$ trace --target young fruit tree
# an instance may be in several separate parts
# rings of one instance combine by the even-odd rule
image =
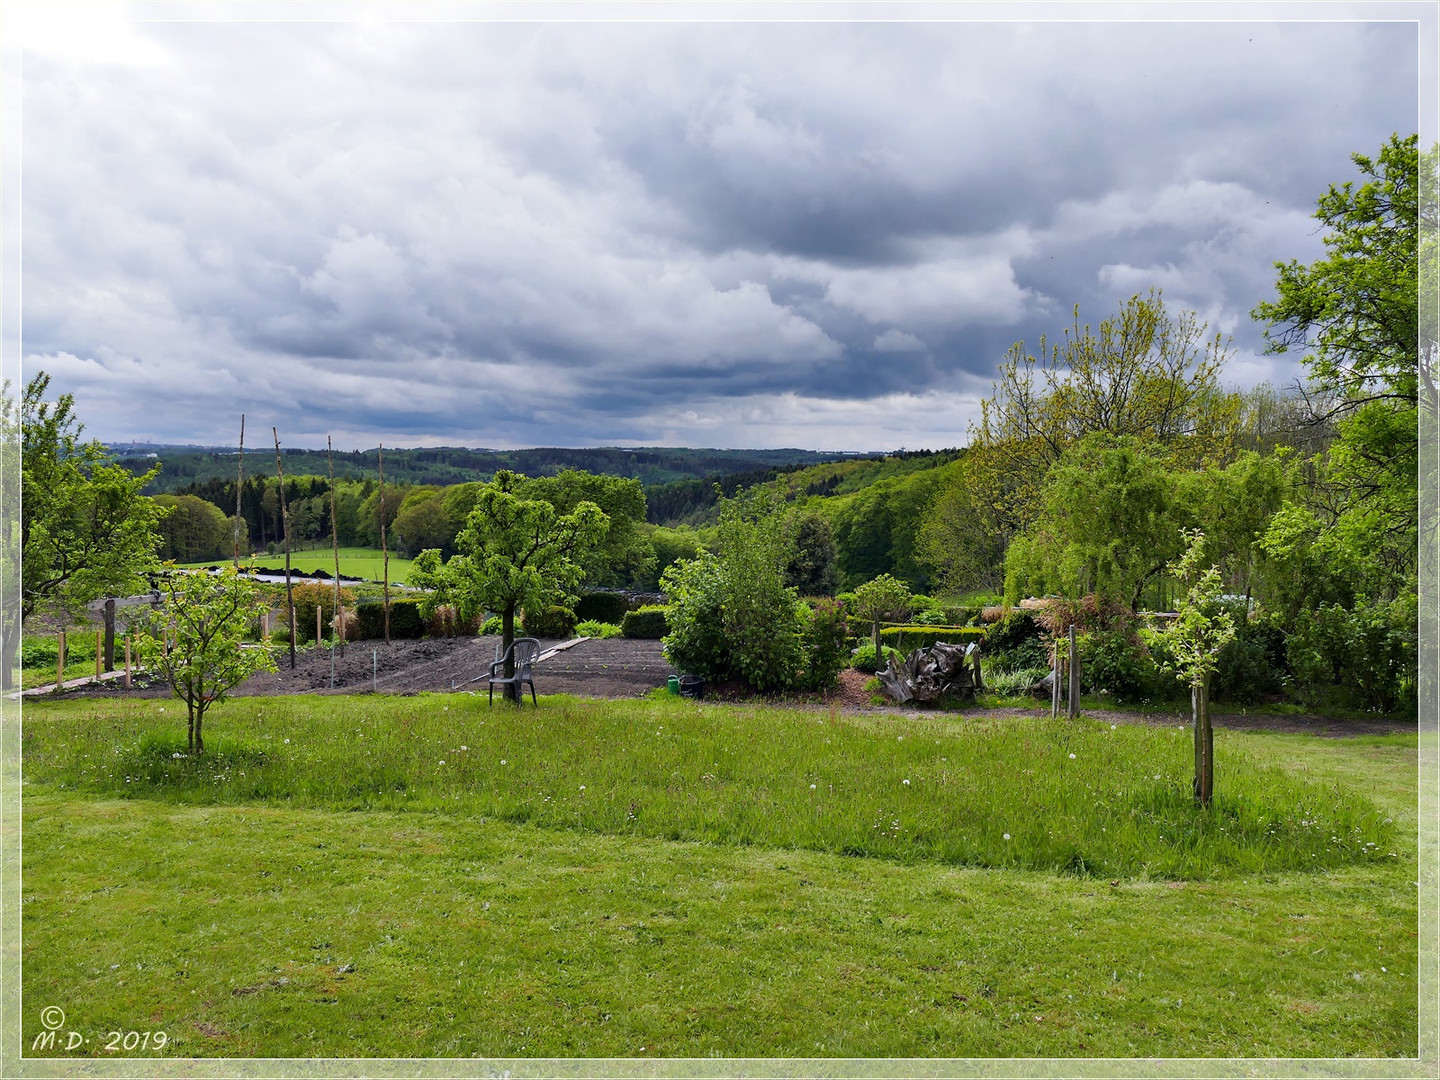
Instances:
[[[1218,566],[1212,566],[1203,572],[1198,571],[1205,543],[1204,531],[1180,530],[1187,550],[1172,567],[1174,577],[1187,591],[1178,605],[1178,616],[1158,634],[1171,658],[1165,664],[1191,689],[1195,758],[1194,792],[1197,803],[1208,807],[1213,795],[1213,734],[1209,712],[1209,689],[1211,677],[1217,669],[1220,652],[1235,637],[1236,629],[1232,615],[1227,611],[1215,609],[1221,594]]]
[[[420,552],[411,569],[410,584],[432,590],[432,604],[453,604],[465,619],[489,610],[501,614],[506,678],[514,676],[512,646],[517,610],[537,611],[567,596],[583,577],[582,557],[604,538],[609,518],[592,502],[580,501],[569,514],[559,514],[550,502],[522,498],[517,492],[525,478],[508,470],[500,470],[492,481],[481,486],[475,505],[455,540],[456,554],[442,564],[437,548]],[[507,698],[518,703],[518,688],[512,683],[505,688]]]
[[[188,751],[203,755],[203,720],[206,710],[255,672],[277,670],[269,645],[242,645],[252,624],[268,606],[253,583],[240,577],[232,566],[214,577],[206,573],[171,572],[162,582],[160,607],[144,619],[137,635],[140,662],[145,668],[159,673],[188,708]]]
[[[881,657],[880,622],[903,617],[908,612],[911,593],[908,585],[886,573],[854,589],[854,601],[848,606],[858,617],[872,624],[872,636],[878,664]]]

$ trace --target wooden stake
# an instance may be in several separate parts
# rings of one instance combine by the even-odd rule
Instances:
[[[334,557],[334,606],[336,622],[336,646],[343,657],[344,639],[340,605],[340,566],[338,552],[338,523],[336,513],[336,496],[333,463],[333,446],[331,438],[327,435],[327,460],[329,471],[331,520],[332,526],[332,546]]]
[[[1060,697],[1061,665],[1059,641],[1057,640],[1052,643],[1052,720],[1058,719],[1059,713]]]
[[[323,643],[322,623],[323,613],[323,609],[321,605],[317,604],[316,611],[316,645]]]
[[[114,659],[115,631],[115,619],[116,603],[114,598],[107,598],[104,607],[104,670],[108,672],[113,671],[115,667]]]
[[[386,644],[390,644],[390,600],[388,584],[388,549],[386,539],[385,504],[383,470],[383,443],[379,448],[378,453],[380,486],[379,491],[380,526],[382,544],[383,572],[384,636]]]
[[[1078,654],[1076,625],[1072,624],[1069,629],[1068,695],[1068,719],[1072,720],[1078,719],[1080,688],[1080,670]]]
[[[285,505],[283,475],[283,468],[278,437],[278,430],[272,427],[275,443],[277,471],[278,499],[284,536],[288,624],[290,629],[289,639],[289,657],[292,670],[296,667],[296,639],[298,632],[295,620],[295,610],[293,598],[293,585],[291,575],[291,540],[289,532],[288,515]]]
[[[261,634],[263,640],[268,641],[270,636],[269,614],[268,610],[261,613]]]
[[[131,640],[128,634],[124,637],[124,671],[123,684],[126,690],[131,689]]]
[[[243,456],[245,417],[242,413],[241,422],[239,452],[239,460],[236,491],[236,518],[233,531],[233,564],[238,573],[239,565],[239,540],[242,508],[241,501],[241,494],[243,486]]]
[[[66,634],[61,630],[58,635],[56,692],[60,692],[63,688],[65,659],[66,655]]]
[[[95,635],[95,681],[100,683],[103,670],[103,663],[104,659],[103,650],[103,631],[97,631]]]

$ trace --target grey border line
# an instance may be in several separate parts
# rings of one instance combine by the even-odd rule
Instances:
[[[948,1076],[1003,1077],[1062,1076],[1085,1077],[1429,1077],[1440,1064],[1440,861],[1440,754],[1437,745],[1440,687],[1440,574],[1433,545],[1422,549],[1420,591],[1421,697],[1419,723],[1419,1058],[1351,1059],[807,1059],[236,1059],[23,1059],[20,989],[20,748],[21,705],[0,698],[0,1077],[450,1077],[477,1076],[637,1077]],[[1002,3],[992,0],[885,3],[574,3],[301,2],[276,0],[244,3],[139,3],[128,5],[138,21],[349,21],[357,12],[390,21],[895,22],[1402,21],[1417,24],[1419,129],[1421,149],[1436,145],[1440,86],[1440,4],[1432,0],[1388,0],[1376,3],[1293,0],[1162,3],[1158,0]],[[23,0],[4,0],[0,12],[0,374],[18,389],[21,377],[21,58],[8,13],[33,5]],[[1440,472],[1440,435],[1434,403],[1421,410],[1421,536],[1436,536]],[[1433,274],[1421,282],[1422,331],[1434,340],[1440,285]],[[1434,176],[1422,174],[1422,196],[1435,205]],[[12,590],[0,596],[0,606],[19,607]],[[16,507],[0,505],[0,522],[12,520]]]

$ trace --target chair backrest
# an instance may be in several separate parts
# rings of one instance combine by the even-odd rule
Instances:
[[[531,666],[540,653],[540,643],[538,639],[527,637],[516,639],[511,646],[514,656],[515,669],[518,674],[529,675]]]

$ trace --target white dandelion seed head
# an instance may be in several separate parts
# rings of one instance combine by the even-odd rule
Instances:
[[[1011,840],[1011,834],[1007,833],[1003,833],[1003,839],[1007,841]]]

